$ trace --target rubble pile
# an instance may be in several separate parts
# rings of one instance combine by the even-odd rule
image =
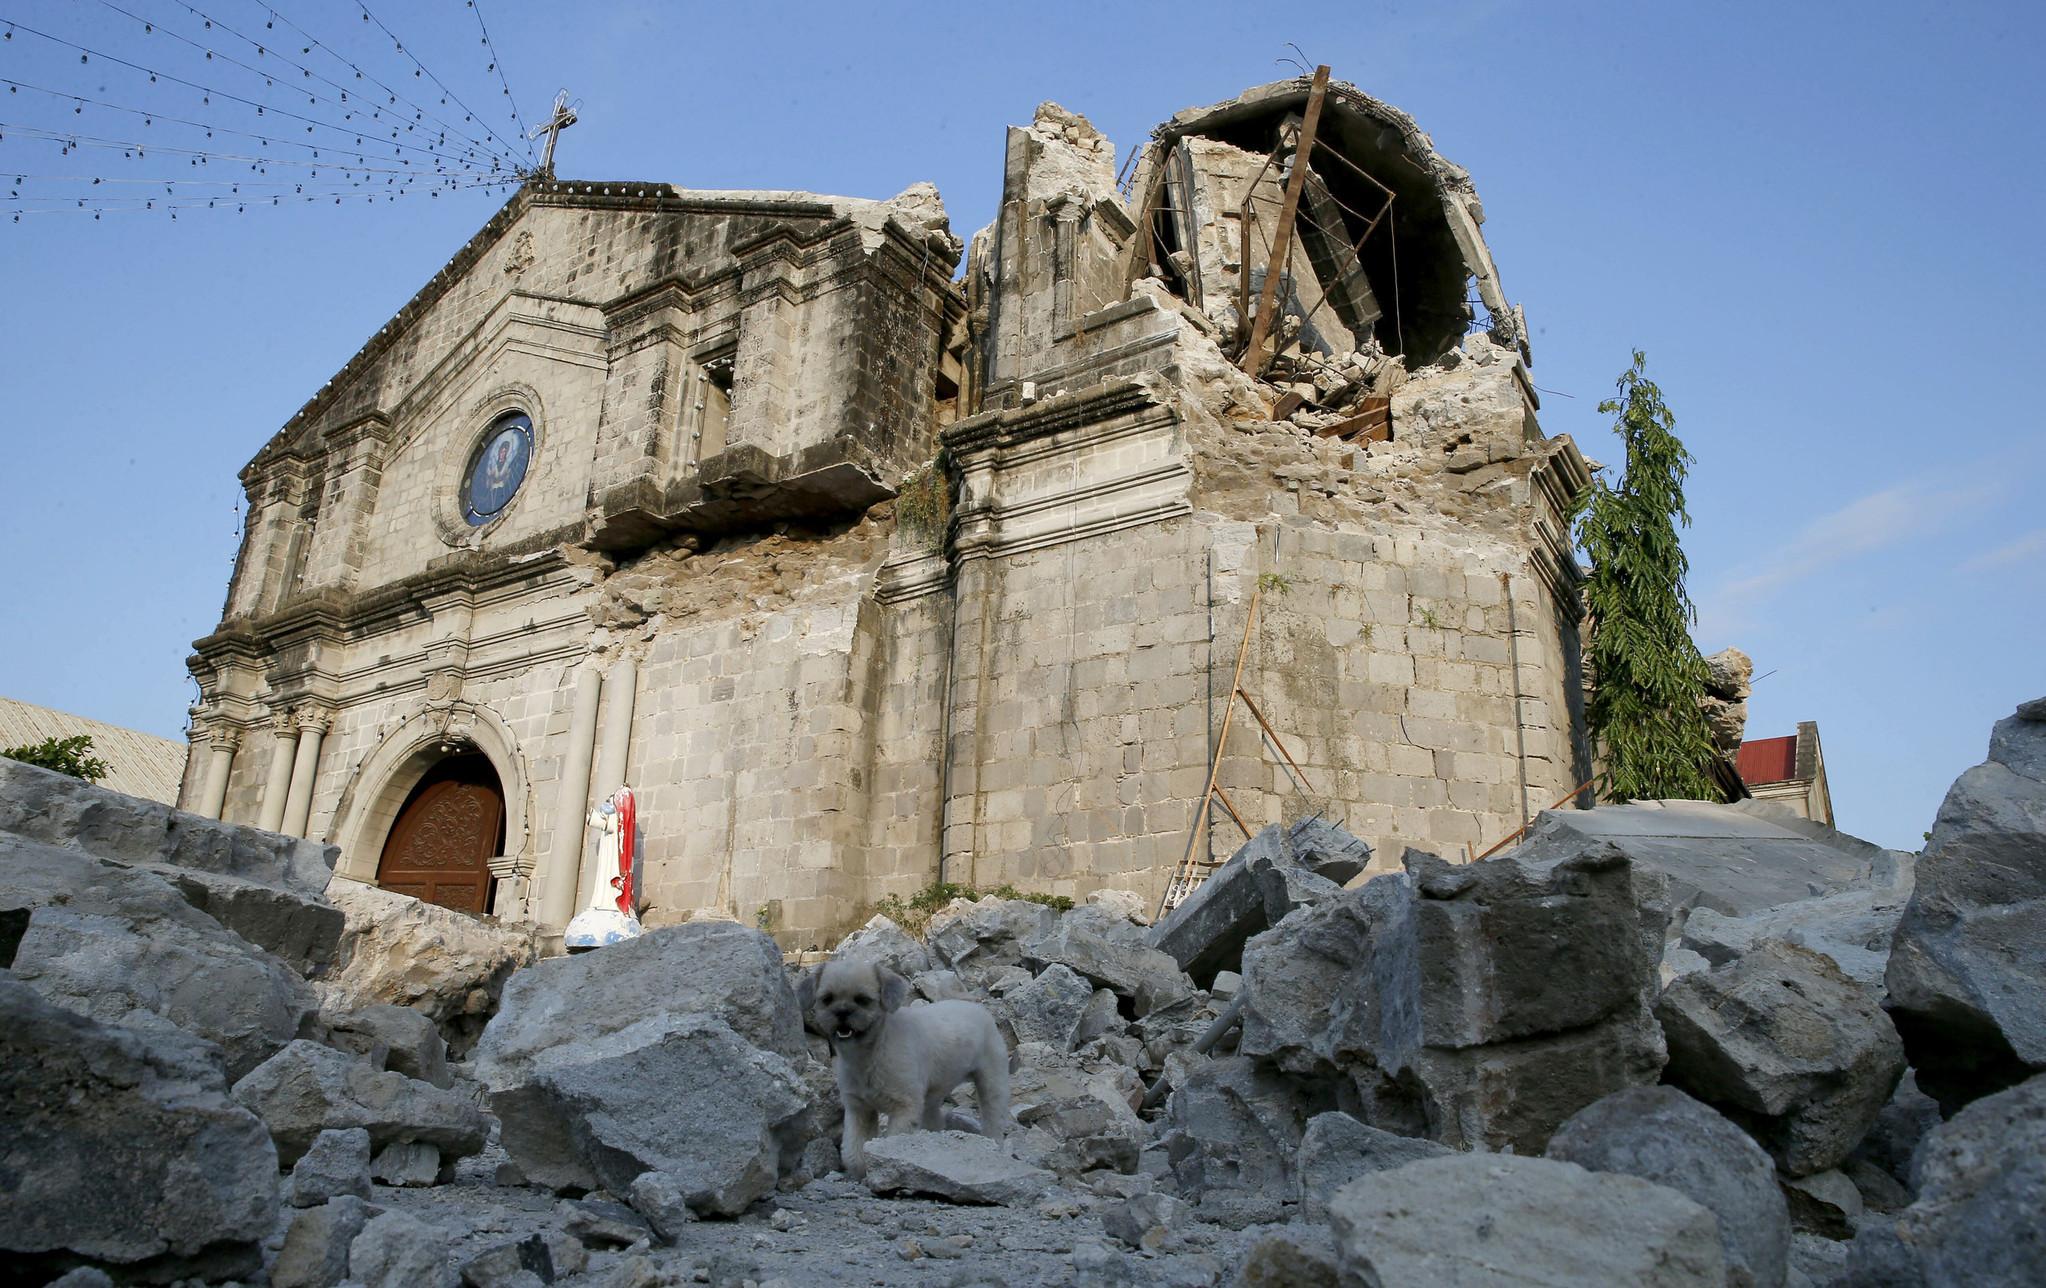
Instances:
[[[1438,1283],[1502,1273],[1544,1281],[1704,1284],[2035,1282],[2046,1269],[2036,1215],[2046,1204],[2046,1076],[2028,1043],[2045,1022],[2034,910],[2046,863],[2046,703],[1998,724],[1989,761],[1955,783],[1916,874],[1848,837],[1761,830],[1738,809],[1662,804],[1545,820],[1516,851],[1461,865],[1409,849],[1399,871],[1369,877],[1369,847],[1321,817],[1260,832],[1156,925],[1136,894],[1105,891],[1070,909],[990,896],[941,908],[920,940],[878,916],[839,946],[904,974],[912,1001],[962,997],[988,1006],[1012,1051],[1013,1130],[991,1139],[968,1087],[955,1092],[944,1130],[884,1133],[846,1175],[830,1044],[798,1009],[795,971],[766,934],[725,921],[688,922],[586,954],[531,962],[487,924],[430,934],[431,911],[336,917],[313,872],[332,852],[174,814],[149,826],[135,802],[37,770],[6,767],[0,814],[0,907],[10,927],[0,989],[0,1247],[26,1281],[420,1285],[904,1282],[1105,1283]],[[1840,900],[1905,892],[1890,946],[1836,933]],[[333,948],[277,937],[241,886],[272,891]]]

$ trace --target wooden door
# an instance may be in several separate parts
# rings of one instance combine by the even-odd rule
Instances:
[[[413,791],[392,826],[377,871],[381,888],[461,911],[479,914],[488,911],[491,882],[488,860],[500,852],[504,825],[504,804],[498,778],[485,756],[454,756],[433,767]]]

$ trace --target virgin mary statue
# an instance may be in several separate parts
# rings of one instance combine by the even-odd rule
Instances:
[[[636,830],[634,797],[630,787],[622,786],[588,815],[587,824],[598,833],[596,869],[590,905],[571,920],[564,934],[564,948],[571,950],[596,948],[639,936],[642,928],[637,916],[639,875],[636,860]]]

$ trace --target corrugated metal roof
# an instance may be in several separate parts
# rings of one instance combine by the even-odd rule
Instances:
[[[92,736],[92,754],[110,765],[109,773],[98,785],[126,794],[176,805],[186,758],[185,743],[0,696],[0,747],[12,747],[83,734]]]
[[[1773,738],[1743,741],[1738,750],[1736,765],[1741,779],[1751,787],[1790,781],[1796,778],[1797,736],[1791,735]]]

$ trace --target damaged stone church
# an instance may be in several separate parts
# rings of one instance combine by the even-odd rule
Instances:
[[[1525,325],[1486,249],[1476,190],[1405,114],[1347,85],[1298,79],[1170,118],[1119,174],[1114,146],[1082,118],[1049,104],[1009,133],[1000,215],[963,247],[928,184],[886,201],[540,178],[526,184],[243,469],[248,519],[221,620],[190,661],[200,688],[180,802],[188,810],[339,843],[341,876],[556,932],[592,893],[586,812],[622,783],[636,791],[648,926],[712,915],[764,926],[788,950],[833,943],[883,899],[945,881],[1067,895],[1118,886],[1159,900],[1186,862],[1220,861],[1263,824],[1320,812],[1372,843],[1385,867],[1409,844],[1459,859],[1487,848],[1587,778],[1568,507],[1590,477],[1576,446],[1539,429]]]

